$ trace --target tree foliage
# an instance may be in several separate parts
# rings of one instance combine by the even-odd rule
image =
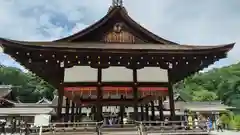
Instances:
[[[193,94],[193,98],[191,98],[195,101],[213,101],[217,99],[217,97],[216,93],[203,89],[204,90],[194,91]]]
[[[232,117],[226,114],[223,114],[223,116],[222,114],[220,118],[222,122],[224,125],[229,125],[232,119]]]
[[[174,85],[174,89],[178,92],[185,97],[190,98],[190,100],[201,101],[205,101],[220,100],[224,103],[228,105],[240,108],[240,63],[226,67],[218,69],[213,69],[207,72],[197,73],[194,75],[186,78],[182,81]],[[0,84],[4,84],[16,86],[19,86],[19,88],[14,88],[13,90],[15,95],[23,102],[37,102],[40,98],[45,97],[49,99],[53,99],[54,88],[46,82],[40,78],[36,76],[30,72],[25,73],[18,69],[13,67],[0,66]]]
[[[42,98],[43,97],[45,97],[49,99],[52,99],[53,97],[54,88],[46,82],[40,78],[34,75],[30,72],[26,73],[23,72],[19,69],[12,67],[10,67],[0,66],[0,84],[3,85],[11,85],[16,87],[13,87],[13,92],[16,97],[18,97],[21,102],[35,102]]]
[[[240,131],[240,115],[236,115],[233,120],[234,128],[239,131]]]
[[[188,77],[184,80],[175,85],[175,90],[178,91],[182,91],[190,96],[192,100],[201,101],[207,101],[220,100],[224,103],[228,105],[240,108],[240,63],[229,66],[217,69],[213,69],[207,72],[200,73],[196,73],[195,75]]]

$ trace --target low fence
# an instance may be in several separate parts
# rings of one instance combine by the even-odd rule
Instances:
[[[141,135],[145,135],[150,133],[154,133],[169,134],[169,133],[174,134],[208,134],[210,133],[210,129],[208,129],[207,122],[205,121],[198,121],[197,125],[192,122],[190,123],[186,121],[137,121],[136,123],[138,126],[139,134]]]
[[[50,123],[48,127],[43,127],[42,130],[44,132],[50,132],[54,134],[57,132],[81,132],[96,133],[100,134],[101,133],[101,129],[103,125],[103,121],[99,122],[60,122]],[[29,129],[33,132],[38,132],[39,128],[40,127],[33,127]]]
[[[42,132],[45,133],[51,134],[55,134],[59,132],[78,132],[91,133],[100,135],[110,131],[113,132],[118,131],[120,132],[137,131],[139,135],[145,135],[151,133],[162,133],[160,134],[168,133],[172,133],[170,134],[177,133],[175,134],[182,133],[180,134],[187,133],[185,134],[194,133],[205,134],[209,134],[209,131],[207,127],[207,123],[202,121],[203,122],[198,122],[198,124],[197,125],[191,124],[185,121],[132,121],[131,124],[115,124],[110,126],[104,124],[102,120],[101,122],[76,122],[72,123],[66,122],[59,122],[51,123],[47,126],[42,127]],[[9,127],[1,128],[1,133],[18,133],[27,135],[31,133],[38,133],[39,131],[39,127],[36,127],[30,126],[34,124],[29,122],[26,126],[22,125],[21,127],[15,127],[15,129],[12,128],[14,127]]]
[[[42,128],[42,132],[45,133],[50,133],[54,134],[57,132],[81,132],[96,133],[100,134],[101,131],[99,130],[102,128],[103,124],[103,122],[76,122],[72,123],[68,122],[53,122],[55,123],[50,123],[49,126],[43,126]],[[40,128],[38,127],[32,126],[35,124],[33,123],[29,123],[22,125],[14,127],[15,126],[4,126],[0,127],[0,134],[13,133],[11,134],[18,133],[28,135],[32,133],[39,133]]]

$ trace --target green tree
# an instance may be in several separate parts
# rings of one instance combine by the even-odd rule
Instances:
[[[217,99],[217,95],[213,92],[209,91],[202,89],[204,90],[195,91],[194,93],[193,100],[196,101],[213,101]]]
[[[186,78],[182,81],[176,84],[176,90],[177,92],[186,94],[196,101],[205,101],[220,100],[225,104],[231,106],[236,107],[240,109],[240,63],[236,64],[234,64],[227,67],[225,67],[217,69],[213,69],[207,72],[200,73],[196,73],[196,74]]]
[[[23,72],[19,69],[12,67],[10,67],[0,66],[0,84],[16,86],[18,86],[17,88],[13,88],[14,95],[19,98],[20,101],[23,102],[36,102],[43,97],[45,97],[51,100],[53,97],[54,88],[46,82],[40,78],[34,75],[30,72],[26,73]]]
[[[236,130],[240,131],[240,115],[238,115],[234,117],[234,126]]]
[[[233,116],[235,116],[231,113],[233,112],[228,112],[224,114],[222,114],[220,118],[223,123],[224,127],[228,129],[230,127],[231,123],[232,119],[233,121]]]

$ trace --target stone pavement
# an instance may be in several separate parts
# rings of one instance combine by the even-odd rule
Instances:
[[[226,131],[226,130],[222,132],[212,131],[211,133],[214,135],[240,135],[240,132],[232,131]]]

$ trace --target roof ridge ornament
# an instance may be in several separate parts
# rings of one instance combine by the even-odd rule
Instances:
[[[109,9],[108,12],[112,10],[113,9],[119,8],[123,10],[127,13],[127,12],[123,5],[123,0],[112,0],[112,4]]]
[[[112,0],[112,5],[113,7],[117,6],[122,7],[123,5],[123,0]]]

